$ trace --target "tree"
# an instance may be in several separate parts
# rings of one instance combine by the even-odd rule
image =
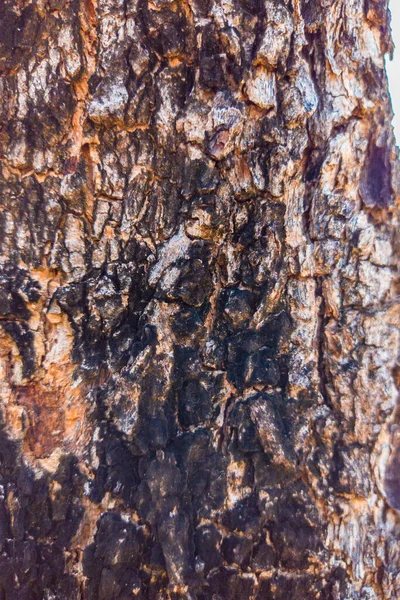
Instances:
[[[2,198],[1,223],[1,322],[2,422],[0,450],[0,596],[1,600],[256,599],[378,600],[399,598],[400,435],[396,385],[396,360],[399,317],[396,290],[398,166],[383,57],[392,50],[387,0],[2,0],[0,24]]]

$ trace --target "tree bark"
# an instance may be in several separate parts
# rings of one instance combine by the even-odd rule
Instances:
[[[375,600],[400,598],[400,433],[396,383],[399,313],[396,298],[398,167],[383,56],[392,50],[387,0],[3,0],[0,7],[1,131],[1,221],[0,362],[2,385],[0,460],[0,600],[120,600],[137,599],[244,600]]]

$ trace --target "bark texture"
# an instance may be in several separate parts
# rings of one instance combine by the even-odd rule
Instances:
[[[0,600],[126,600],[130,599],[251,600],[395,600],[400,598],[400,415],[396,411],[396,362],[399,314],[396,298],[397,164],[383,55],[392,50],[386,0],[1,0],[0,6],[1,215],[0,365],[2,381],[0,449]]]

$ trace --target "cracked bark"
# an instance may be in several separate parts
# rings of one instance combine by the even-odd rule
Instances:
[[[153,0],[4,0],[0,7],[1,130],[0,343],[1,398],[0,465],[0,600],[252,599],[393,600],[399,598],[400,433],[396,381],[399,317],[397,295],[398,160],[393,138],[383,55],[392,50],[386,0]]]

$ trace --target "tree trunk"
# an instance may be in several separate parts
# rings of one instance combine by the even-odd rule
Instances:
[[[178,600],[365,600],[400,599],[400,417],[396,410],[396,361],[399,314],[395,288],[398,166],[383,57],[391,48],[387,0],[2,0],[0,24],[2,200],[0,313],[2,397],[0,455],[0,600]]]

